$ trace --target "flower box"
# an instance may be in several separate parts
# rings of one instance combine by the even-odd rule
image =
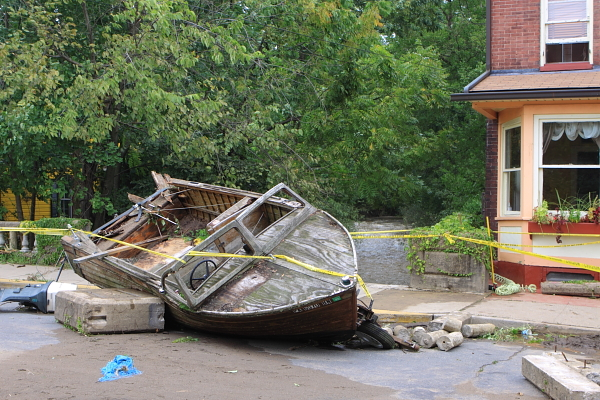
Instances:
[[[528,233],[541,233],[564,234],[579,234],[584,235],[589,234],[600,235],[600,224],[579,222],[581,223],[573,223],[567,222],[563,223],[543,224],[535,222],[528,222]]]

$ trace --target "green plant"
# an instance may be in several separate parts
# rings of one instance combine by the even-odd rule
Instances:
[[[0,254],[0,262],[4,263],[17,264],[50,265],[55,265],[60,258],[63,250],[60,243],[61,235],[46,235],[37,233],[36,236],[37,252],[29,252],[25,253],[18,251],[14,251]],[[69,225],[76,229],[86,230],[90,225],[89,220],[60,217],[58,218],[46,218],[35,221],[22,221],[19,227],[26,228],[34,228],[65,229]]]
[[[179,338],[173,341],[172,343],[180,343],[195,342],[199,340],[198,338],[194,338],[190,336],[186,336],[186,337]]]
[[[441,268],[437,268],[437,270],[441,273],[445,274],[449,276],[460,277],[468,277],[473,275],[473,273],[467,273],[463,274],[459,273],[451,273],[447,271],[442,270]]]
[[[197,241],[202,241],[209,237],[210,236],[207,231],[206,229],[198,229],[200,230],[192,231],[188,232],[183,238],[183,240],[196,242]]]
[[[483,263],[489,271],[491,268],[491,263],[489,249],[487,246],[463,240],[449,240],[443,235],[447,234],[455,236],[486,241],[492,240],[485,229],[480,227],[474,227],[471,223],[471,218],[461,213],[455,213],[444,218],[434,226],[414,229],[410,232],[413,237],[408,239],[407,248],[407,259],[409,262],[408,269],[413,272],[420,274],[424,272],[425,265],[425,261],[419,257],[419,252],[424,251],[434,251],[463,254],[472,256],[479,262]],[[471,274],[463,274],[468,277]],[[448,274],[450,274],[441,270],[439,271]]]
[[[548,213],[549,211],[548,206],[548,202],[545,200],[543,200],[540,206],[535,207],[533,210],[533,214],[532,221],[541,224],[546,224],[550,223],[550,216]]]
[[[599,281],[593,280],[570,280],[568,281],[563,281],[563,283],[584,284],[593,283],[599,283]]]
[[[83,323],[80,317],[78,317],[76,322],[76,326],[73,326],[71,323],[72,316],[68,315],[64,315],[64,321],[63,326],[66,328],[83,335],[87,336],[83,328]]]
[[[521,327],[503,327],[497,328],[494,332],[483,335],[482,338],[485,339],[500,342],[512,342],[524,337],[523,336],[523,331],[532,329],[528,326],[523,326]]]
[[[587,198],[583,197],[570,197],[562,198],[557,194],[557,202],[552,210],[547,201],[543,200],[540,206],[534,208],[533,212],[532,221],[541,224],[552,224],[556,226],[560,229],[564,223],[568,223],[591,222],[596,224],[600,223],[600,199],[596,195],[593,199],[590,193]]]

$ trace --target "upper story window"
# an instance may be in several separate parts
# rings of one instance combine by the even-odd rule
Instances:
[[[592,67],[592,54],[590,50],[592,46],[592,0],[542,0],[542,33],[541,60],[542,70],[580,69]]]

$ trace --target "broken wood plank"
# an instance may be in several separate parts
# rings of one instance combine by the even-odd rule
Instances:
[[[113,248],[109,250],[74,259],[73,262],[78,263],[84,262],[93,259],[98,258],[128,250],[131,250],[132,247],[123,245],[125,246]],[[168,237],[159,237],[150,239],[140,242],[131,245],[141,247],[152,244],[156,242],[163,241],[168,239]]]

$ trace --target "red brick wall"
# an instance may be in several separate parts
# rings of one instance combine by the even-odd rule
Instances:
[[[491,70],[524,69],[540,68],[540,40],[541,18],[540,14],[541,0],[491,0],[491,13],[492,17],[491,34]],[[594,0],[593,5],[594,10],[593,29],[593,60],[596,65],[600,64],[600,1]]]
[[[491,69],[495,70],[539,68],[540,48],[540,0],[491,0],[491,13],[492,17],[491,34]]]
[[[497,230],[497,223],[495,219],[497,215],[498,181],[498,145],[499,141],[498,130],[498,120],[487,119],[486,146],[486,164],[485,187],[483,198],[483,217],[489,217],[490,225],[492,230]]]

